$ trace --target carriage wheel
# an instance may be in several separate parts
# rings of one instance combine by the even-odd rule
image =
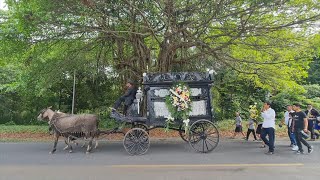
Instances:
[[[196,121],[192,124],[189,130],[189,143],[192,148],[198,152],[205,153],[209,152],[216,148],[219,142],[219,134],[218,130],[214,124],[210,121],[204,119]]]
[[[144,130],[149,134],[149,131],[147,125],[146,125],[142,123],[133,123],[132,126],[132,128],[140,128]]]
[[[183,141],[188,142],[190,142],[188,140],[188,136],[185,132],[185,131],[182,124],[181,126],[180,124],[179,130],[179,134]]]
[[[141,155],[145,154],[148,150],[150,145],[149,137],[148,133],[144,130],[140,128],[134,128],[130,130],[126,133],[126,134],[123,141],[123,145],[126,151],[131,155]]]

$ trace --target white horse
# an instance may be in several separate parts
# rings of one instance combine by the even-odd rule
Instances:
[[[55,112],[49,108],[44,108],[41,112],[38,117],[39,120],[46,120],[52,129],[54,133],[55,140],[53,150],[49,153],[54,153],[56,150],[57,143],[60,136],[63,136],[67,145],[66,149],[70,148],[70,154],[72,151],[72,147],[69,140],[74,139],[83,138],[89,139],[88,147],[86,152],[89,153],[92,149],[92,143],[93,139],[99,135],[98,124],[98,119],[96,115],[90,114],[71,115],[59,113]]]
[[[63,148],[63,150],[67,150],[69,148],[69,144],[72,143],[76,145],[78,145],[78,140],[79,140],[78,138],[68,137],[66,144],[66,147]],[[70,116],[71,114],[66,113],[62,112],[59,110],[55,112],[58,113],[60,117]],[[93,141],[95,144],[94,149],[97,149],[98,145],[98,141],[96,137],[93,140]],[[86,145],[87,138],[80,139],[83,141],[83,142],[81,146],[81,147],[85,147]]]

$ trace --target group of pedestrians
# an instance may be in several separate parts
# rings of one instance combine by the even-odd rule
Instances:
[[[254,141],[257,141],[257,134],[260,135],[261,133],[261,125],[259,129],[259,124],[257,129],[255,128],[256,120],[255,120],[251,118],[250,119],[248,123],[248,128],[246,136],[243,131],[243,126],[242,119],[239,112],[236,112],[236,120],[235,118],[236,127],[233,134],[232,139],[234,139],[238,134],[242,135],[244,139],[248,141],[250,134],[252,133],[254,137]]]
[[[287,105],[287,110],[284,115],[284,122],[288,128],[288,135],[290,139],[292,150],[297,152],[295,154],[303,154],[304,150],[302,144],[306,146],[308,153],[313,153],[313,148],[306,140],[310,133],[311,139],[319,138],[319,134],[314,131],[314,125],[318,123],[316,118],[319,117],[319,113],[310,105],[308,105],[308,109],[305,112],[301,110],[301,105],[297,103],[292,105]],[[256,136],[256,132],[260,137],[263,142],[262,147],[268,146],[268,152],[265,153],[268,155],[274,154],[275,144],[275,125],[276,115],[275,111],[271,107],[271,102],[265,102],[261,111],[261,115],[263,122],[258,124],[257,121],[251,118],[248,123],[248,127],[247,136],[242,132],[242,120],[239,113],[236,113],[236,127],[233,139],[236,135],[241,133],[244,139],[248,140],[251,133],[253,132],[254,140],[258,140]],[[255,131],[255,122],[258,126]]]
[[[297,154],[301,154],[305,152],[304,151],[302,147],[302,144],[306,146],[308,150],[308,153],[312,153],[313,149],[312,146],[305,140],[310,136],[310,141],[314,141],[316,137],[319,138],[319,134],[315,132],[315,126],[314,126],[317,122],[317,118],[319,115],[318,111],[315,110],[310,103],[307,107],[307,111],[303,112],[300,104],[295,104],[291,105],[287,105],[287,110],[285,113],[284,118],[284,122],[288,128],[288,136],[290,140],[291,144],[289,145],[291,146],[293,151],[297,151]]]

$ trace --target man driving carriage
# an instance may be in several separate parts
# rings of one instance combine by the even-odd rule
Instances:
[[[135,98],[137,90],[136,85],[135,87],[135,82],[132,80],[128,80],[126,84],[126,88],[127,88],[126,92],[120,97],[118,99],[115,103],[112,109],[114,111],[118,109],[124,101],[124,106],[123,113],[126,114],[128,109],[133,102]]]

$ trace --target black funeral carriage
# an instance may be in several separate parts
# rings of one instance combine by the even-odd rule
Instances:
[[[205,153],[212,151],[218,145],[219,139],[219,132],[213,122],[210,88],[213,82],[212,79],[212,75],[208,73],[190,72],[183,72],[179,73],[145,73],[143,76],[143,88],[139,87],[135,101],[128,110],[127,114],[124,115],[116,111],[112,111],[111,117],[121,122],[131,123],[132,127],[125,135],[123,142],[123,144],[127,152],[132,155],[140,155],[146,153],[150,146],[149,135],[149,131],[156,128],[162,128],[166,127],[166,119],[171,116],[166,104],[166,98],[170,93],[169,89],[176,83],[183,83],[189,86],[192,111],[189,114],[189,123],[187,132],[183,126],[183,119],[174,120],[174,124],[170,125],[170,129],[178,131],[182,139],[190,144],[190,145],[195,151]]]

